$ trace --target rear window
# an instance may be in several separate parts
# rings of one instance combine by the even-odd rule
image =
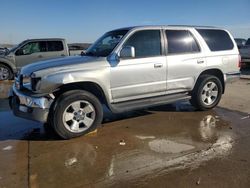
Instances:
[[[234,48],[234,45],[229,35],[226,31],[222,30],[208,29],[197,29],[197,30],[206,42],[211,51],[219,51],[230,50]]]
[[[62,41],[48,41],[47,43],[48,47],[48,51],[62,51],[63,49],[63,45]]]
[[[166,34],[168,47],[167,52],[168,50],[168,54],[176,54],[191,53],[195,53],[200,51],[200,49],[196,41],[190,32],[186,30],[165,30]]]

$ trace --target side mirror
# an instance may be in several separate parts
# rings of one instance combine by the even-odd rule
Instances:
[[[126,46],[122,48],[120,52],[120,58],[134,58],[135,56],[135,48],[132,46]]]
[[[15,54],[15,55],[19,56],[20,55],[24,55],[24,53],[23,49],[18,49]]]

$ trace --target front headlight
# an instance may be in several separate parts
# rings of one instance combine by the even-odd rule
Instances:
[[[41,82],[41,78],[31,78],[31,87],[33,91],[35,91],[39,90]]]
[[[39,77],[35,77],[37,76],[33,73],[32,73],[31,77],[30,81],[31,79],[31,88],[34,92],[35,91],[39,90],[41,82],[41,78]]]
[[[23,75],[22,78],[22,84],[25,85],[31,84],[31,77],[27,75]]]

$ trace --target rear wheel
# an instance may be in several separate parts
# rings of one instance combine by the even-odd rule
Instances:
[[[9,80],[13,78],[13,74],[10,68],[7,66],[3,64],[0,64],[0,81],[5,80]]]
[[[70,91],[65,93],[61,95],[55,105],[54,114],[52,118],[52,125],[59,136],[64,139],[68,139],[80,136],[85,134],[93,130],[101,123],[103,116],[103,111],[102,106],[98,99],[92,94],[86,91],[80,90]]]
[[[216,77],[211,75],[202,75],[197,82],[197,83],[192,93],[192,97],[191,101],[190,101],[193,106],[200,110],[208,110],[214,108],[219,102],[221,98],[222,94],[222,90],[223,90],[221,81]]]

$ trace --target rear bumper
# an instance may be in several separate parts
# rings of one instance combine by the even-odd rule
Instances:
[[[235,72],[231,73],[228,73],[224,74],[225,83],[226,81],[227,83],[236,81],[240,79],[240,72]]]
[[[52,99],[49,99],[45,97],[34,97],[24,94],[20,91],[19,91],[13,86],[9,94],[9,103],[12,110],[15,116],[16,116],[27,119],[42,122],[47,122],[49,111],[50,106],[53,101]]]

